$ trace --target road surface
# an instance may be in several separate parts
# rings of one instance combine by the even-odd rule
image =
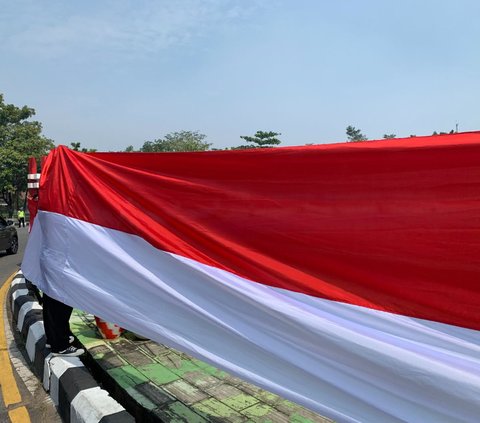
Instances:
[[[4,252],[0,252],[0,369],[0,422],[25,423],[41,423],[45,422],[60,423],[61,420],[54,406],[35,376],[31,372],[23,357],[24,351],[23,345],[19,338],[15,338],[15,332],[11,330],[11,319],[9,307],[6,307],[6,298],[8,290],[7,283],[12,275],[20,268],[28,236],[28,228],[17,228],[19,239],[19,252],[14,255],[8,255]]]

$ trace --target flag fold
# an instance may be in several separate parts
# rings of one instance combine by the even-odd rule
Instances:
[[[472,133],[345,144],[236,151],[185,153],[78,153],[61,146],[50,153],[41,171],[38,215],[30,237],[22,269],[25,275],[51,296],[138,333],[191,354],[338,421],[355,422],[437,422],[478,421],[480,405],[480,133]]]

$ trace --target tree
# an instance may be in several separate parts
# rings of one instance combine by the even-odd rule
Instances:
[[[357,142],[369,140],[366,136],[362,134],[360,129],[356,129],[356,128],[350,125],[346,127],[346,133],[348,138],[348,142]]]
[[[7,206],[9,217],[13,216],[13,210],[16,205],[17,209],[19,205],[20,192],[26,192],[27,186],[28,164],[29,157],[35,157],[39,159],[48,153],[50,149],[54,148],[54,142],[42,135],[42,125],[37,121],[29,121],[30,118],[35,115],[35,110],[27,106],[19,107],[12,104],[5,104],[3,95],[0,93],[0,193]]]
[[[85,153],[92,152],[96,152],[97,150],[98,149],[93,149],[81,148],[81,143],[79,142],[71,142],[70,145],[71,145],[71,149],[75,151],[79,151]]]
[[[205,142],[206,135],[202,134],[197,131],[181,131],[177,132],[168,133],[163,139],[157,139],[153,141],[146,141],[140,149],[141,152],[178,152],[201,151],[205,151],[209,149],[212,144]]]
[[[453,129],[448,132],[442,131],[439,132],[435,131],[431,134],[433,135],[451,135],[457,133],[455,129],[454,131]]]
[[[130,145],[126,147],[124,151],[125,152],[133,152],[135,151],[133,145]]]
[[[396,138],[396,134],[392,134],[394,133],[390,134],[384,134],[383,137],[385,139],[392,139]]]
[[[254,136],[241,136],[239,137],[252,144],[246,145],[241,145],[237,147],[233,147],[232,149],[239,149],[262,148],[266,148],[273,147],[280,144],[282,142],[276,137],[282,134],[271,131],[257,131]]]

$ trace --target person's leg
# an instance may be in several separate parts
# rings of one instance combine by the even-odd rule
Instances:
[[[45,294],[43,294],[43,312],[44,324],[47,341],[51,346],[52,352],[57,352],[65,350],[70,346],[69,339],[70,334],[69,321],[73,308],[52,298]]]

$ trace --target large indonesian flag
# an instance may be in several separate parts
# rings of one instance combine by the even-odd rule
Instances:
[[[197,356],[256,384],[339,421],[386,422],[480,422],[480,132],[455,135],[304,147],[189,153],[105,153],[81,154],[60,146],[50,154],[42,171],[39,210],[22,267],[24,275],[53,297],[146,336]]]

